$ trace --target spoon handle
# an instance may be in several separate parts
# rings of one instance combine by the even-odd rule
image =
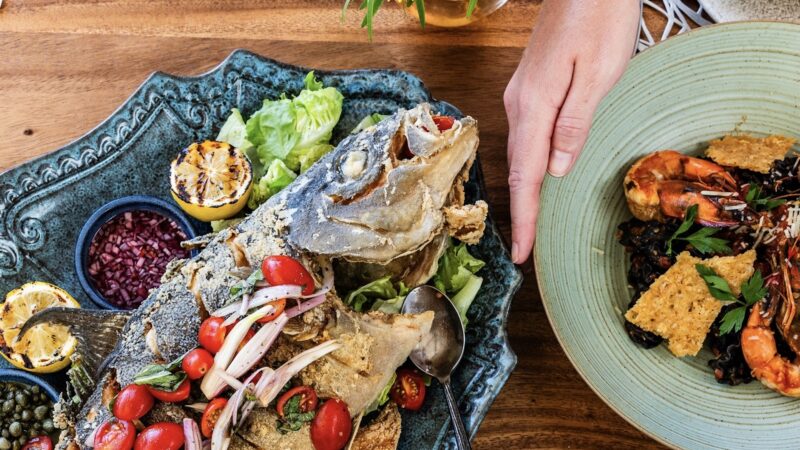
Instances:
[[[448,406],[455,433],[457,444],[459,450],[471,450],[471,445],[466,431],[455,399],[451,388],[449,380],[442,383],[444,388]]]

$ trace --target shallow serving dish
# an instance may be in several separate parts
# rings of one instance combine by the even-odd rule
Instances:
[[[599,108],[587,145],[573,172],[562,180],[548,179],[544,186],[535,257],[538,281],[549,319],[568,357],[595,392],[624,418],[660,442],[676,448],[796,449],[800,440],[800,399],[783,397],[763,387],[758,381],[735,387],[717,384],[707,362],[712,354],[706,348],[697,358],[674,358],[663,345],[650,351],[634,345],[623,329],[623,315],[631,296],[626,279],[627,257],[615,238],[616,225],[630,217],[622,188],[623,174],[638,157],[663,148],[697,154],[710,140],[737,131],[761,135],[773,133],[800,138],[800,25],[761,22],[711,26],[672,38],[637,56],[620,82]]]
[[[97,208],[116,198],[140,194],[169,199],[169,164],[174,155],[190,142],[215,136],[233,106],[248,115],[255,111],[266,97],[277,98],[282,92],[299,93],[307,69],[280,64],[245,51],[236,51],[215,69],[199,77],[176,77],[161,73],[153,74],[111,117],[76,142],[0,175],[0,292],[6,292],[30,280],[49,281],[66,289],[86,307],[94,307],[83,294],[74,266],[74,249],[80,228]],[[489,218],[486,234],[474,252],[488,263],[480,275],[486,280],[468,315],[467,351],[452,381],[469,434],[473,435],[517,362],[506,338],[507,315],[511,300],[521,281],[521,273],[512,263],[497,228]],[[360,70],[331,72],[315,71],[325,84],[337,87],[345,97],[343,114],[333,138],[337,142],[368,113],[388,113],[426,101],[443,114],[462,115],[453,105],[434,100],[418,78],[405,72],[385,70]],[[401,449],[450,448],[455,447],[442,389],[434,383],[423,411],[404,415]],[[466,190],[469,202],[485,196],[480,168],[476,163]],[[208,229],[193,223],[200,235]]]
[[[0,369],[0,381],[5,382],[11,382],[33,386],[34,385],[39,386],[48,396],[51,401],[55,403],[59,398],[59,391],[49,383],[37,376],[21,370],[15,369]]]

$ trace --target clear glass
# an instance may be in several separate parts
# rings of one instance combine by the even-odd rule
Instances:
[[[426,24],[443,27],[457,27],[466,25],[487,16],[495,11],[505,4],[509,0],[478,0],[476,8],[471,17],[467,19],[466,14],[469,3],[469,0],[424,0],[425,10]],[[417,5],[412,5],[406,8],[409,13],[417,18]]]

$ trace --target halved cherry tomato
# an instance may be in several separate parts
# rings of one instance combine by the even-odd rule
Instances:
[[[426,393],[426,389],[423,378],[417,371],[404,368],[397,370],[397,377],[395,382],[390,391],[390,398],[394,401],[402,408],[414,411],[419,410],[423,404]]]
[[[449,130],[453,126],[455,121],[454,117],[448,116],[433,116],[432,118],[437,127],[440,131],[444,131]]]
[[[175,391],[171,392],[157,389],[151,386],[147,386],[148,391],[157,399],[163,402],[172,403],[181,402],[189,398],[191,388],[189,380],[185,379]]]
[[[154,404],[154,399],[146,386],[132,384],[125,387],[117,396],[113,406],[113,414],[118,419],[131,421],[139,419],[148,413]]]
[[[348,443],[352,429],[352,424],[349,412],[345,402],[337,398],[331,398],[322,404],[311,423],[310,432],[310,436],[313,444],[316,450],[341,450]]]
[[[210,352],[202,348],[197,348],[187,353],[182,362],[182,368],[191,380],[196,380],[203,377],[213,366],[214,359]]]
[[[278,400],[276,407],[278,413],[280,417],[284,417],[284,405],[293,397],[299,395],[300,397],[299,407],[301,412],[305,413],[316,409],[318,402],[318,398],[314,389],[309,386],[297,386],[286,391]]]
[[[97,431],[94,438],[94,450],[132,450],[136,436],[136,430],[134,426],[130,421],[120,420],[115,418],[104,423]]]
[[[272,321],[280,315],[285,309],[286,303],[286,299],[279,299],[269,303],[271,305],[274,307],[274,311],[271,313],[258,320],[258,323],[264,324]]]
[[[275,286],[280,285],[293,285],[302,286],[302,295],[309,295],[314,293],[315,289],[314,281],[311,275],[301,263],[291,257],[285,256],[268,256],[262,263],[262,272],[266,281],[271,285]]]
[[[50,437],[45,435],[34,437],[27,441],[27,443],[23,446],[21,450],[53,450],[53,445],[52,441]]]
[[[182,427],[175,423],[162,422],[151,425],[140,432],[135,441],[134,450],[179,450],[184,444],[185,439]]]
[[[220,415],[227,404],[228,400],[224,398],[215,398],[208,403],[202,415],[200,426],[202,435],[207,438],[211,438],[216,423]]]
[[[214,355],[219,351],[223,344],[227,333],[227,328],[222,325],[225,319],[221,317],[209,317],[200,326],[198,337],[198,341],[200,345]]]

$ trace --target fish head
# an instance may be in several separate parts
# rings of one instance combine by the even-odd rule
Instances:
[[[479,141],[477,123],[471,116],[455,120],[451,128],[439,131],[428,104],[422,104],[410,110],[401,110],[368,129],[347,138],[284,191],[276,201],[283,202],[287,217],[288,243],[302,251],[354,261],[383,264],[421,250],[440,236],[445,225],[444,208],[455,202],[463,202],[463,195],[457,195],[476,154]]]

